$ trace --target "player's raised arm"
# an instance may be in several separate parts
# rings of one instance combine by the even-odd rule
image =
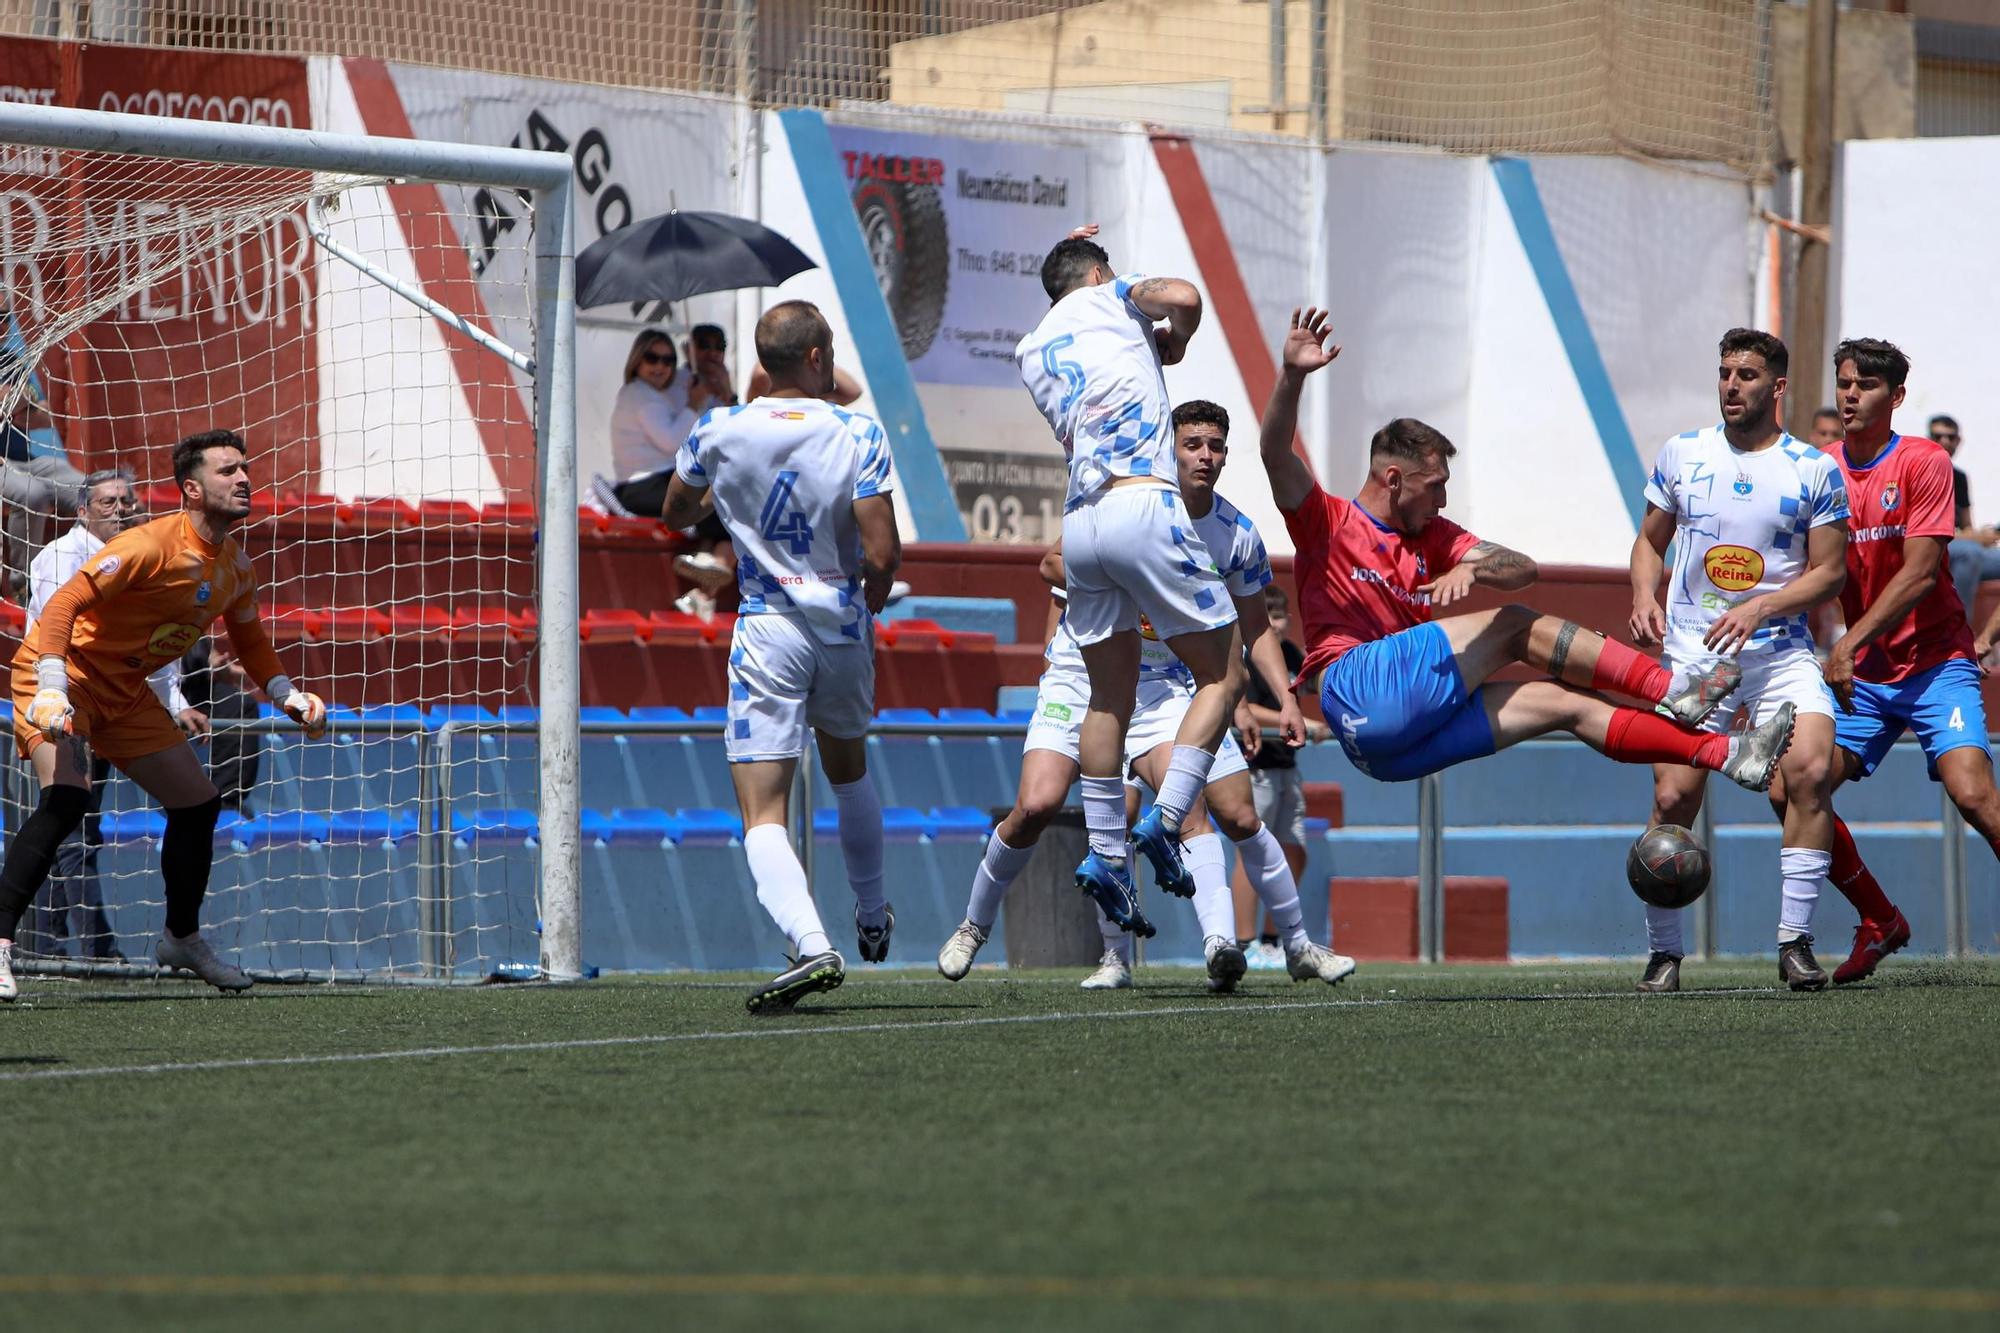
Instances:
[[[53,737],[69,733],[73,711],[68,696],[67,658],[76,617],[135,582],[156,572],[160,563],[154,547],[116,538],[85,563],[82,568],[50,596],[31,632],[36,650],[37,691],[29,706],[29,721],[45,735]]]
[[[1340,355],[1341,347],[1327,343],[1330,331],[1328,313],[1316,308],[1295,309],[1282,347],[1280,373],[1260,425],[1260,454],[1279,510],[1289,513],[1299,508],[1311,494],[1315,484],[1309,469],[1293,450],[1299,403],[1305,377],[1329,364]]]
[[[318,739],[326,732],[326,705],[320,696],[299,689],[283,670],[256,608],[253,591],[247,591],[223,619],[234,651],[252,681],[257,682],[268,698],[301,727],[309,738]]]
[[[1199,291],[1187,280],[1175,278],[1144,278],[1130,286],[1124,293],[1133,306],[1149,319],[1165,322],[1166,328],[1157,332],[1156,341],[1163,364],[1176,364],[1183,358],[1188,343],[1199,326],[1203,311],[1203,303]]]

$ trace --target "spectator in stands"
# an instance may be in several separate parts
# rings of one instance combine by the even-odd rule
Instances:
[[[1844,439],[1844,424],[1839,411],[1831,407],[1823,407],[1813,415],[1810,442],[1814,447],[1824,450]]]
[[[34,951],[51,954],[60,953],[73,911],[78,915],[78,938],[89,958],[121,959],[102,902],[97,866],[102,800],[110,775],[109,762],[94,754],[90,761],[91,790],[84,824],[57,848],[47,893],[32,911],[32,931],[43,938]],[[97,471],[81,478],[76,526],[44,548],[30,564],[29,627],[39,619],[50,597],[112,538],[142,519],[130,473],[121,469]],[[183,696],[178,665],[170,663],[155,674],[150,683],[184,731],[195,738],[208,732],[208,717]]]
[[[247,816],[246,803],[257,782],[261,752],[261,736],[240,725],[258,718],[261,708],[256,689],[225,635],[201,637],[180,662],[184,692],[191,703],[205,711],[215,727],[210,738],[208,770],[225,808]]]
[[[1976,628],[1980,623],[1975,608],[1979,587],[1983,581],[2000,578],[2000,530],[1992,526],[1975,527],[1972,519],[1969,478],[1955,463],[1955,456],[1961,444],[1961,431],[1958,423],[1952,416],[1940,414],[1931,417],[1928,423],[1928,436],[1953,457],[1954,499],[1954,536],[1947,549],[1952,580],[1969,622]]]
[[[0,505],[4,505],[4,532],[10,547],[6,568],[17,571],[25,568],[45,543],[59,517],[75,511],[83,476],[60,452],[36,454],[33,432],[54,426],[30,367],[13,351],[0,351],[0,397],[7,405],[6,419],[0,421]]]
[[[1306,860],[1303,787],[1294,749],[1283,743],[1270,744],[1255,740],[1244,747],[1250,764],[1256,814],[1277,839],[1296,880],[1302,882]],[[1260,900],[1238,857],[1232,882],[1238,941],[1251,968],[1284,969],[1287,960],[1274,924],[1265,913],[1261,931],[1257,930]],[[1288,670],[1295,678],[1306,656],[1289,633],[1289,601],[1283,588],[1274,582],[1263,590],[1269,623],[1279,636]],[[1243,702],[1249,717],[1239,718],[1257,731],[1280,726],[1280,701],[1253,669]],[[1323,723],[1307,720],[1308,741],[1323,742],[1332,734]]]
[[[717,324],[700,324],[690,331],[687,354],[689,373],[687,395],[688,408],[697,418],[711,407],[737,405],[739,401],[726,361],[728,343],[725,331]]]

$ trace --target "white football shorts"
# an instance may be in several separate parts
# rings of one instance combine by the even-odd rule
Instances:
[[[773,613],[740,616],[734,627],[728,666],[729,696],[725,748],[728,761],[738,763],[796,758],[805,750],[808,727],[845,739],[867,734],[874,714],[875,655],[872,628],[862,641],[825,644],[800,617]]]
[[[1799,713],[1834,717],[1834,699],[1823,677],[1817,657],[1808,645],[1744,653],[1738,659],[1744,673],[1738,686],[1702,724],[1701,730],[1713,733],[1726,733],[1747,705],[1750,726],[1763,724],[1783,703],[1793,703]],[[1679,690],[1693,671],[1709,664],[1713,657],[1684,664],[1667,655],[1662,662],[1674,675],[1674,689]]]
[[[1235,619],[1234,605],[1212,557],[1184,509],[1177,490],[1163,485],[1129,485],[1103,488],[1063,517],[1062,538],[1068,602],[1065,619],[1079,646],[1100,642],[1121,630],[1137,630],[1143,615],[1162,640],[1231,624]]]
[[[1042,674],[1035,709],[1024,744],[1024,751],[1049,750],[1078,761],[1080,728],[1089,703],[1088,679],[1080,672],[1053,670]],[[1172,744],[1193,694],[1187,687],[1168,679],[1141,680],[1125,745],[1126,770],[1129,776],[1133,764],[1160,744]],[[1248,769],[1234,736],[1226,733],[1210,773],[1211,782]]]

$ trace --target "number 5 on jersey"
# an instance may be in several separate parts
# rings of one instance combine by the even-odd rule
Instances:
[[[767,541],[788,543],[792,554],[801,557],[810,553],[814,534],[805,512],[792,504],[795,485],[799,474],[794,470],[781,470],[760,512],[760,533]]]

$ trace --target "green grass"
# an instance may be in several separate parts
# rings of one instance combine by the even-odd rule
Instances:
[[[265,989],[233,1002],[179,987],[40,982],[0,1020],[0,1099],[14,1143],[0,1298],[9,1327],[492,1327],[1171,1328],[1343,1326],[1377,1328],[1990,1328],[2000,1321],[2000,966],[1894,963],[1870,987],[1810,997],[1772,990],[1773,966],[1689,966],[1690,986],[1755,988],[1739,993],[1631,996],[1635,965],[1434,970],[1372,966],[1337,991],[1254,975],[1238,997],[1208,997],[1194,972],[1152,969],[1134,992],[1087,996],[1070,975],[981,972],[956,987],[910,973],[863,976],[785,1019],[749,1019],[739,985],[618,979],[582,987],[437,991]],[[480,1052],[326,1064],[319,1057],[465,1046]],[[301,1063],[89,1074],[90,1070],[289,1058]],[[545,1049],[489,1049],[616,1038],[639,1041]]]

